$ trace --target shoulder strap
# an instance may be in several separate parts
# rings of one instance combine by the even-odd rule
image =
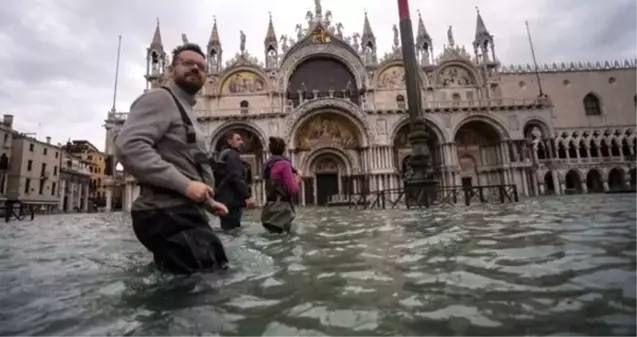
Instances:
[[[192,121],[186,112],[183,106],[174,94],[168,87],[162,86],[161,88],[167,91],[172,97],[178,109],[183,123],[185,128],[187,141],[190,145],[196,143],[196,134],[193,129],[193,125]]]
[[[183,123],[189,126],[193,125],[192,121],[186,112],[182,105],[174,94],[168,87],[162,86],[161,88],[167,91],[172,97],[174,101],[177,106],[182,119]]]

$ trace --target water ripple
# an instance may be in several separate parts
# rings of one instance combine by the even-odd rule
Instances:
[[[533,199],[509,206],[482,205],[434,210],[355,211],[344,209],[299,209],[296,234],[289,236],[269,235],[261,229],[256,212],[247,212],[243,231],[231,234],[220,233],[231,260],[231,269],[219,274],[184,277],[161,274],[149,264],[150,256],[137,242],[131,230],[129,215],[116,214],[41,216],[33,222],[10,222],[0,228],[0,335],[410,335],[635,335],[636,215],[635,195],[593,195]]]

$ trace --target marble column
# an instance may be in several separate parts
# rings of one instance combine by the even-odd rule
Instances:
[[[584,179],[584,181],[582,181],[580,185],[581,187],[582,193],[586,194],[587,193],[588,193],[587,183]]]
[[[132,184],[125,179],[125,183],[124,194],[122,203],[122,207],[124,212],[130,212],[132,207]]]

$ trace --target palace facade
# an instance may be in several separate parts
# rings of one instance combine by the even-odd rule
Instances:
[[[416,48],[422,95],[422,115],[428,124],[433,164],[442,185],[482,185],[515,184],[523,196],[553,194],[601,192],[635,186],[636,61],[572,62],[539,66],[538,72],[530,65],[503,66],[500,62],[494,40],[479,12],[474,41],[467,47],[456,44],[451,26],[443,50],[434,53],[432,40],[421,17],[416,26]],[[333,198],[352,192],[373,191],[400,187],[410,152],[405,76],[398,30],[394,25],[394,40],[389,53],[380,55],[370,20],[365,13],[361,32],[345,37],[342,25],[333,21],[331,11],[323,11],[320,1],[315,1],[315,9],[306,13],[305,22],[296,26],[296,36],[276,36],[272,17],[266,29],[262,62],[245,49],[246,36],[240,31],[240,51],[225,62],[222,41],[215,21],[207,46],[208,81],[200,93],[196,107],[199,120],[209,137],[211,152],[220,147],[222,135],[231,130],[239,132],[247,142],[243,157],[251,171],[253,192],[259,202],[264,199],[264,187],[260,176],[267,153],[268,136],[283,137],[287,142],[291,161],[304,175],[300,203],[304,205],[323,205]],[[168,53],[162,42],[159,24],[147,52],[147,88],[159,87],[167,78]],[[106,153],[112,156],[112,137],[127,114],[110,111],[106,124]],[[124,178],[124,210],[128,210],[138,190],[133,178]]]

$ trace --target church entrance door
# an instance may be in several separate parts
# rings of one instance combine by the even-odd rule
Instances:
[[[317,199],[317,204],[325,207],[328,203],[329,199],[332,195],[339,194],[338,177],[338,173],[316,173]]]

